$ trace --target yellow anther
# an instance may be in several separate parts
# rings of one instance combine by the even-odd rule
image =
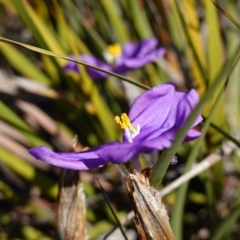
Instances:
[[[133,132],[137,132],[137,130],[133,127],[129,118],[126,113],[123,113],[121,116],[121,120],[119,116],[116,116],[115,119],[116,123],[119,124],[122,129],[124,129],[128,128]]]
[[[115,116],[115,120],[117,124],[119,124],[121,128],[123,128],[122,125],[122,124],[121,120],[119,116]]]
[[[112,56],[117,57],[121,55],[122,51],[121,46],[118,44],[111,44],[113,45],[109,45],[107,48],[108,51]]]

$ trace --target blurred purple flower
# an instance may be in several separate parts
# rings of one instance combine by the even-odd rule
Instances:
[[[81,55],[81,60],[86,63],[96,66],[115,73],[123,75],[132,70],[138,69],[142,67],[151,62],[155,62],[159,56],[163,56],[166,52],[165,48],[156,48],[159,41],[155,38],[151,38],[142,41],[137,44],[130,42],[123,45],[122,50],[117,44],[117,50],[114,46],[114,52],[112,55],[109,51],[106,55],[105,53],[106,58],[111,58],[110,62],[111,61],[115,61],[113,65],[104,62],[100,60],[93,56],[84,54]],[[87,70],[90,76],[95,80],[96,80],[108,77],[108,74],[87,67]],[[78,72],[78,64],[74,62],[69,61],[64,69],[67,71],[73,71]],[[75,58],[75,55],[71,55],[72,58]],[[113,49],[113,46],[110,48]]]
[[[29,149],[29,153],[37,159],[63,168],[79,170],[86,170],[101,167],[110,162],[117,164],[124,163],[128,161],[137,159],[140,153],[150,153],[156,150],[161,150],[165,148],[169,148],[176,135],[177,130],[182,127],[192,110],[199,101],[199,97],[194,89],[188,92],[176,91],[173,84],[168,83],[156,86],[150,90],[146,91],[135,100],[132,105],[129,112],[129,118],[125,113],[120,117],[115,118],[116,122],[124,129],[123,142],[111,142],[95,148],[86,151],[75,153],[56,153],[44,146]],[[200,132],[194,129],[190,129],[184,141],[190,141],[200,136]],[[195,126],[202,121],[202,117],[198,116],[193,125]]]

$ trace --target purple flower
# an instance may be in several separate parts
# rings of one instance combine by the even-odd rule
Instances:
[[[114,64],[112,65],[104,62],[94,57],[94,56],[82,54],[81,56],[81,60],[86,63],[99,67],[112,72],[124,75],[129,71],[141,68],[142,67],[151,62],[155,62],[159,56],[163,56],[166,52],[165,48],[156,48],[158,42],[156,38],[151,38],[142,41],[138,44],[130,42],[122,46],[122,50],[119,45],[111,46],[108,53],[107,51],[105,55]],[[86,68],[89,74],[94,80],[96,80],[108,77],[109,76],[105,73],[90,68]],[[67,71],[73,71],[78,72],[78,68],[77,63],[71,62],[69,61],[64,69]],[[71,57],[75,57],[73,54]]]
[[[43,161],[63,168],[79,170],[84,170],[101,167],[110,162],[116,164],[120,164],[137,158],[140,153],[150,153],[156,150],[161,150],[165,148],[169,148],[176,135],[176,131],[182,127],[190,113],[199,101],[198,95],[194,89],[188,92],[176,91],[173,84],[168,83],[156,86],[150,90],[146,91],[142,94],[133,102],[128,115],[123,113],[121,117],[115,117],[116,121],[124,131],[123,138],[123,142],[111,142],[95,148],[86,151],[75,153],[56,153],[44,146],[33,148],[28,151],[36,158]],[[194,129],[190,129],[184,141],[190,141],[200,136],[200,132]],[[198,116],[193,125],[195,126],[202,121],[202,117]]]

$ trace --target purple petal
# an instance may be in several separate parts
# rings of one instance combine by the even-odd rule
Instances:
[[[86,63],[101,68],[105,70],[112,71],[112,67],[111,66],[96,58],[94,56],[82,54],[81,56],[81,60]],[[95,80],[96,80],[109,77],[107,76],[109,75],[105,73],[97,70],[91,69],[93,68],[86,67],[87,70],[90,76]],[[78,73],[79,71],[78,64],[74,62],[69,61],[65,67],[64,68],[65,71],[74,71]],[[72,58],[76,58],[75,56],[71,56]]]
[[[74,62],[70,61],[68,61],[66,65],[64,67],[64,71],[68,71],[66,72],[70,71],[73,71],[78,73],[79,72],[78,68],[78,64]],[[73,55],[71,55],[68,57],[75,59],[77,58]]]
[[[124,144],[117,142],[112,142],[103,145],[99,147],[86,151],[78,152],[64,152],[58,153],[54,152],[50,149],[44,146],[36,147],[29,150],[29,153],[37,159],[56,166],[69,169],[78,170],[86,170],[94,168],[98,168],[103,166],[109,162],[120,164],[128,161],[132,158],[138,155],[141,151],[141,147],[138,143],[134,144]]]
[[[163,136],[161,139],[152,139],[148,141],[142,142],[126,143],[112,142],[90,150],[81,152],[64,152],[58,153],[54,152],[50,149],[44,146],[36,147],[29,150],[30,154],[37,159],[56,166],[68,169],[79,170],[88,170],[93,168],[97,168],[101,167],[110,162],[117,164],[121,164],[133,159],[141,153],[148,153],[152,152],[157,149],[161,150],[165,147],[169,147],[171,142]]]
[[[56,166],[69,169],[78,170],[86,170],[94,168],[97,168],[101,167],[107,163],[107,162],[99,157],[96,153],[96,149],[94,149],[87,151],[76,153],[56,153],[54,152],[50,149],[44,146],[39,146],[41,147],[36,147],[29,150],[29,153],[37,159]]]
[[[138,49],[139,44],[131,42],[129,42],[125,44],[122,48],[122,56],[124,59],[127,58],[132,58],[130,57],[134,56]]]
[[[159,48],[161,49],[157,49],[152,52],[142,56],[138,56],[130,58],[125,57],[124,59],[123,55],[118,61],[117,66],[112,70],[115,72],[121,74],[125,74],[126,72],[140,68],[146,65],[151,62],[155,62],[158,58],[158,57],[163,56],[166,52],[167,51],[163,48]]]
[[[107,145],[103,145],[98,151],[97,149],[97,154],[102,158],[113,163],[118,164],[124,163],[130,160],[136,156],[141,152],[141,145],[140,145],[137,143],[134,144],[130,143],[124,143],[114,142]]]
[[[82,55],[82,61],[83,61],[90,64],[103,69],[109,71],[113,71],[113,70],[111,66],[96,58],[92,56],[88,55]],[[107,78],[108,76],[109,75],[105,73],[100,71],[95,70],[91,68],[87,68],[87,70],[90,76],[95,80],[97,80],[103,78]]]
[[[148,139],[145,141],[135,141],[132,143],[119,143],[115,142],[107,145],[105,145],[96,151],[99,157],[115,164],[121,164],[134,159],[141,153],[145,153],[147,154],[157,150],[161,150],[165,148],[167,148],[171,146],[172,136],[168,139],[164,133],[163,135],[157,138],[153,139]]]
[[[158,42],[157,38],[149,38],[151,39],[146,39],[141,41],[139,44],[139,51],[137,53],[137,57],[142,57],[146,55],[151,51],[156,51],[154,50],[157,46]]]
[[[171,105],[171,110],[168,116],[167,121],[168,124],[173,125],[170,123],[173,123],[176,128],[178,128],[182,127],[185,122],[192,111],[196,106],[199,101],[199,97],[197,93],[193,88],[192,90],[191,90],[187,92],[175,91],[173,102],[172,107]],[[202,117],[199,115],[192,125],[192,127],[197,125],[198,124],[202,121]]]
[[[145,55],[156,47],[158,43],[158,40],[155,38],[151,38],[149,39],[145,39],[138,43],[134,43],[130,42],[125,44],[122,49],[122,55],[123,59],[134,58],[138,56],[140,56],[140,57]]]
[[[198,96],[195,90],[192,90],[188,92],[184,92],[176,91],[174,84],[167,84],[159,85],[150,90],[147,91],[138,97],[133,103],[130,110],[129,115],[131,121],[134,127],[139,124],[141,128],[140,133],[133,141],[145,141],[149,139],[162,138],[163,134],[167,140],[173,140],[178,129],[181,128],[186,121],[191,112],[198,102],[199,100]],[[196,138],[200,135],[195,132],[195,135],[189,135],[192,133],[190,131],[185,140],[185,141]],[[202,117],[198,116],[193,125],[194,126],[202,121]],[[124,135],[123,140],[125,143],[127,140],[126,135]]]
[[[151,89],[146,91],[137,98],[133,103],[130,109],[129,113],[129,117],[133,124],[133,125],[140,124],[141,128],[154,126],[162,126],[166,119],[170,110],[173,101],[175,90],[175,86],[172,84],[161,84]]]
[[[201,132],[198,131],[194,129],[190,129],[188,132],[186,137],[185,138],[184,142],[188,142],[193,140],[201,136]]]

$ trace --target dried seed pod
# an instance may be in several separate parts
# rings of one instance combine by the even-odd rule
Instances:
[[[85,212],[85,196],[83,192],[83,188],[80,179],[80,171],[66,170],[62,170],[60,186],[59,201],[57,213],[57,221],[56,221],[58,232],[58,238],[66,240],[83,240],[87,239],[86,217]]]
[[[58,239],[63,240],[87,240],[86,213],[85,204],[85,197],[80,179],[80,171],[78,171],[63,169],[61,173],[60,179],[59,194],[59,202],[57,212],[57,217],[56,222],[58,234]],[[77,136],[73,139],[73,147],[72,151],[76,151],[75,152],[83,150],[82,146],[79,144]]]
[[[147,169],[141,173],[134,170],[129,174],[125,180],[125,183],[130,200],[134,210],[135,214],[134,222],[141,240],[156,240],[158,239],[173,240],[174,238],[169,222],[169,218],[166,210],[164,205],[161,200],[161,195],[157,190],[150,186],[148,178],[150,170],[151,169]]]

